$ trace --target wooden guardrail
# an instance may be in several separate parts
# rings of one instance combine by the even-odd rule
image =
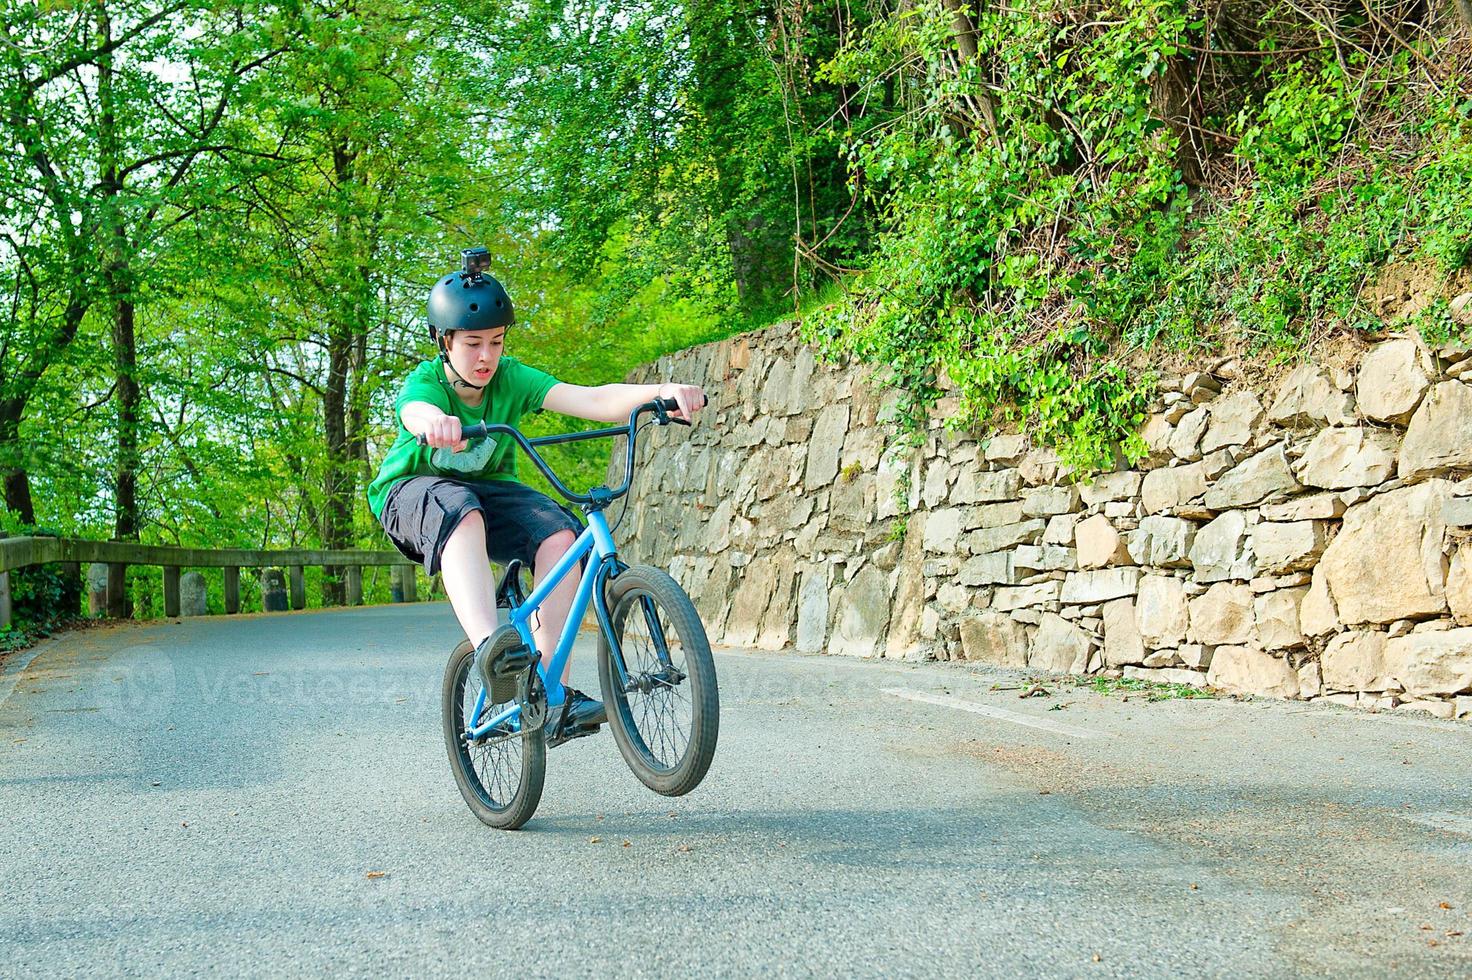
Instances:
[[[0,539],[0,629],[11,624],[10,571],[27,566],[55,563],[101,563],[108,566],[107,608],[109,615],[123,616],[125,572],[129,565],[159,566],[163,571],[165,616],[179,616],[179,574],[186,568],[223,568],[225,613],[239,613],[239,573],[242,568],[287,568],[291,609],[306,608],[304,570],[308,566],[338,566],[344,568],[346,600],[349,605],[362,604],[362,568],[366,566],[391,566],[397,588],[396,601],[415,601],[415,567],[402,554],[384,551],[296,549],[268,550],[187,548],[53,537],[15,537]]]

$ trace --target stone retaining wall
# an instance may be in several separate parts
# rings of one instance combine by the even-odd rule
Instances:
[[[1426,711],[1443,718],[1472,714],[1472,486],[1472,378],[1466,349],[1430,350],[1412,337],[1385,340],[1346,368],[1298,367],[1259,395],[1234,361],[1163,384],[1163,399],[1142,431],[1151,456],[1137,467],[1074,483],[1053,454],[1012,433],[979,439],[943,429],[944,400],[922,449],[887,448],[886,413],[896,398],[854,366],[823,364],[785,325],[671,355],[634,373],[632,380],[701,382],[717,400],[696,429],[650,430],[623,537],[628,555],[668,567],[695,600],[713,639],[727,644],[871,657],[974,660],[1052,672],[1096,673],[1215,687],[1226,691]]]

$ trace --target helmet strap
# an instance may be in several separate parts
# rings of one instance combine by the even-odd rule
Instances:
[[[449,371],[454,376],[454,380],[450,383],[452,387],[461,387],[479,391],[484,389],[487,385],[476,385],[464,379],[454,367],[449,358],[448,345],[443,333],[439,333],[436,338],[438,343],[441,362]]]

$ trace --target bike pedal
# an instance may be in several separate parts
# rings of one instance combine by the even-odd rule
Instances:
[[[499,675],[506,676],[514,679],[538,660],[534,651],[528,645],[523,644],[502,651],[492,662],[492,673]]]
[[[549,732],[547,736],[547,748],[555,747],[574,739],[596,734],[602,726],[595,725],[593,726],[582,726],[569,729],[565,728],[555,733]]]
[[[487,665],[478,655],[477,664],[480,668],[482,681],[489,691],[490,703],[499,704],[508,702],[518,695],[519,682],[537,658],[532,650],[523,643],[500,651]]]

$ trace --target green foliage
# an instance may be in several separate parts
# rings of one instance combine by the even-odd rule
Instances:
[[[1449,303],[1443,298],[1438,298],[1409,317],[1409,324],[1426,342],[1436,345],[1467,344],[1472,341],[1472,327],[1459,322],[1454,316]]]
[[[1257,106],[1240,110],[1235,121],[1240,137],[1234,153],[1258,177],[1259,185],[1292,184],[1316,177],[1329,166],[1341,148],[1353,124],[1356,106],[1350,81],[1337,63],[1316,66],[1294,63],[1275,79],[1274,84]]]
[[[48,635],[55,629],[77,618],[81,611],[82,584],[80,575],[59,565],[40,565],[15,570],[10,573],[12,620],[10,627],[0,632],[0,649],[7,650],[27,646]]]
[[[1409,236],[1418,254],[1432,260],[1445,272],[1460,270],[1472,263],[1472,184],[1466,177],[1472,170],[1472,98],[1465,98],[1457,87],[1449,86],[1444,95],[1432,101],[1427,110],[1414,119],[1410,135],[1423,149],[1422,157],[1404,178],[1410,186],[1402,191]],[[1385,198],[1367,201],[1368,209],[1380,210],[1399,201]]]
[[[508,350],[574,384],[608,383],[672,350],[763,326],[795,311],[823,350],[876,365],[902,395],[885,406],[901,450],[918,444],[937,410],[956,428],[1022,427],[1080,473],[1137,459],[1156,351],[1189,357],[1229,347],[1297,359],[1326,333],[1383,328],[1359,297],[1388,262],[1415,261],[1451,279],[1472,260],[1472,107],[1452,8],[1425,7],[1412,42],[1374,18],[1294,6],[1159,0],[993,5],[917,0],[672,3],[668,0],[444,4],[441,0],[129,0],[99,5],[1,0],[0,105],[8,140],[0,142],[0,463],[12,532],[37,521],[91,538],[134,533],[149,543],[249,547],[383,544],[361,493],[395,431],[391,402],[403,375],[432,352],[422,330],[425,287],[468,243],[485,242],[519,309]],[[604,480],[608,445],[582,444],[548,452],[572,487]],[[1456,338],[1457,325],[1442,301],[1419,312],[1413,325],[1429,338]],[[141,609],[160,606],[156,570],[130,578]],[[581,421],[540,415],[527,423],[533,434],[584,427]]]
[[[954,427],[1019,423],[1081,473],[1137,459],[1144,450],[1135,434],[1154,387],[1142,350],[1160,342],[1187,351],[1227,344],[1293,357],[1328,329],[1369,330],[1381,325],[1359,296],[1381,265],[1396,258],[1429,257],[1448,273],[1465,265],[1472,248],[1469,109],[1456,78],[1419,79],[1419,63],[1403,47],[1382,55],[1376,25],[1332,26],[1305,19],[1233,20],[1232,48],[1254,43],[1258,51],[1216,55],[1218,15],[1189,0],[1119,0],[1100,10],[1061,4],[961,8],[931,0],[892,10],[841,49],[819,74],[840,83],[896,92],[895,100],[843,133],[852,173],[877,211],[878,235],[846,302],[807,320],[806,335],[832,353],[872,362],[908,394],[897,421],[918,433],[943,392],[955,389]],[[1364,43],[1324,46],[1326,31],[1349,29]]]
[[[491,163],[511,207],[528,217],[549,219],[544,245],[573,276],[600,278],[594,320],[601,323],[638,310],[650,287],[699,316],[755,313],[778,301],[793,284],[793,214],[798,214],[805,239],[827,232],[844,199],[840,162],[811,118],[831,112],[831,98],[821,89],[801,90],[787,81],[807,56],[831,53],[835,40],[823,31],[788,39],[766,6],[743,0],[719,0],[691,5],[659,0],[575,3],[534,1],[512,8],[499,4],[472,5],[472,21],[495,56],[484,65],[481,83],[489,100],[504,105],[503,138]],[[837,5],[824,1],[816,12],[831,14]]]
[[[1045,444],[1059,446],[1061,461],[1081,473],[1112,463],[1116,449],[1130,463],[1145,456],[1145,446],[1138,435],[1154,385],[1149,373],[1133,378],[1118,362],[1106,361],[1085,370],[1072,367],[1064,338],[1034,347],[981,346],[992,338],[985,338],[973,351],[956,356],[947,366],[962,393],[961,412],[952,420],[1007,420],[1019,422]]]
[[[1182,231],[1176,208],[1184,188],[1176,164],[1177,143],[1151,114],[1149,81],[1179,49],[1189,28],[1183,5],[1143,0],[1122,5],[1119,24],[1070,46],[1053,7],[985,9],[976,18],[976,62],[990,65],[990,77],[965,69],[940,86],[941,104],[848,134],[850,152],[888,226],[867,272],[857,281],[853,307],[827,311],[805,325],[809,336],[831,349],[888,366],[891,382],[912,394],[900,421],[914,429],[938,395],[942,367],[960,392],[960,407],[950,424],[969,427],[1012,417],[1059,446],[1065,459],[1084,471],[1111,463],[1118,451],[1134,459],[1142,448],[1132,436],[1149,395],[1148,378],[1130,379],[1120,364],[1108,358],[1109,342]],[[826,66],[831,78],[870,85],[904,59],[922,57],[931,73],[944,78],[956,42],[953,15],[942,3],[932,1],[890,18]],[[957,128],[958,104],[985,104],[997,127]]]

